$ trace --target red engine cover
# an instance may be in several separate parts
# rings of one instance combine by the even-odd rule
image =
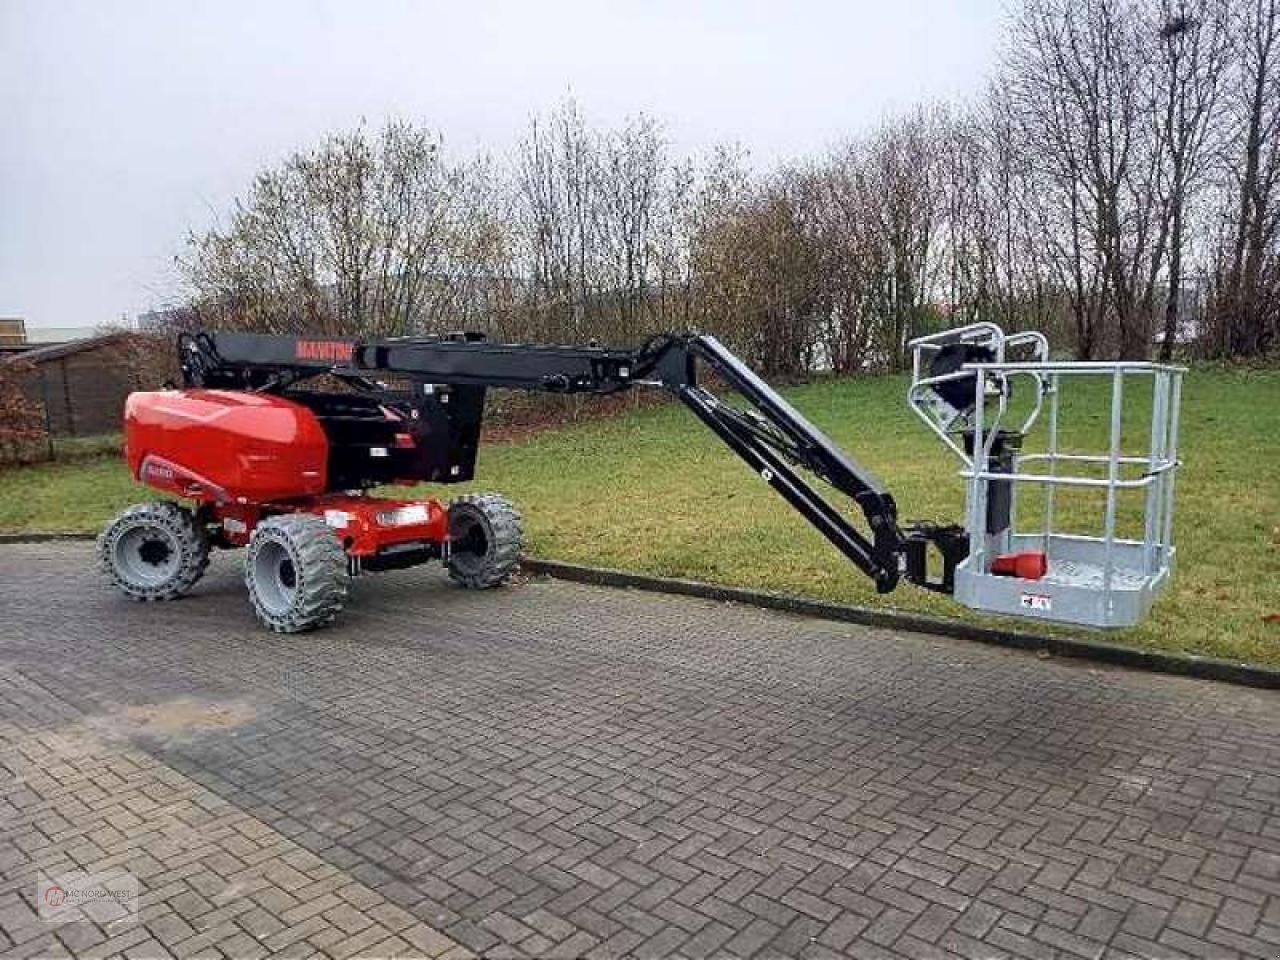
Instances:
[[[131,473],[144,483],[177,495],[224,503],[261,503],[320,494],[325,490],[328,443],[322,427],[310,409],[276,396],[232,391],[193,389],[177,391],[135,392],[127,400],[125,412],[126,455]]]

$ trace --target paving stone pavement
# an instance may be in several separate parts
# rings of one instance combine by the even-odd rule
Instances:
[[[1024,653],[721,604],[538,580],[483,594],[459,591],[434,571],[412,570],[359,580],[342,622],[318,634],[281,638],[256,629],[238,577],[238,557],[221,556],[191,598],[165,605],[133,605],[98,584],[86,543],[0,546],[0,954],[16,956],[592,956],[959,958],[1280,957],[1280,698],[1257,690],[1038,658]],[[128,920],[50,924],[36,916],[38,877],[122,868],[139,878],[139,912]]]

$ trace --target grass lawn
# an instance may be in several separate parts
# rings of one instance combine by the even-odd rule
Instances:
[[[680,406],[666,404],[482,448],[477,488],[507,493],[525,514],[530,552],[550,558],[778,590],[847,602],[882,605],[980,619],[954,602],[905,584],[888,597],[877,596],[867,580]],[[1106,636],[1119,642],[1280,664],[1280,371],[1194,371],[1185,383],[1176,528],[1179,555],[1174,584],[1142,626]],[[956,462],[905,406],[902,378],[867,378],[814,384],[787,391],[794,404],[889,484],[904,519],[960,520],[963,495]],[[95,530],[115,510],[148,494],[130,481],[118,460],[112,458],[0,471],[0,531]],[[1100,384],[1064,393],[1062,422],[1080,424],[1063,435],[1063,445],[1101,449],[1107,423],[1106,393]],[[1101,498],[1077,495],[1060,498],[1058,507],[1082,533],[1100,530]],[[1125,446],[1135,453],[1143,448],[1146,411],[1140,401],[1127,409]],[[1142,506],[1136,499],[1120,506],[1131,531]],[[445,498],[458,489],[436,488],[429,491]],[[1033,517],[1029,496],[1020,513]]]

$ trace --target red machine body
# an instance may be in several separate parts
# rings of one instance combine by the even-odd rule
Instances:
[[[126,456],[130,472],[141,482],[167,493],[200,501],[208,518],[220,524],[227,545],[246,545],[260,519],[273,514],[305,512],[321,516],[339,537],[349,557],[371,557],[397,547],[439,545],[448,540],[448,511],[435,499],[401,499],[370,497],[359,491],[329,491],[330,443],[320,419],[310,408],[280,396],[242,391],[189,389],[133,393],[127,401],[125,415]]]

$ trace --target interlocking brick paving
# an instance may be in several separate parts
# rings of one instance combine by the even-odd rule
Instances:
[[[360,580],[343,621],[326,632],[283,638],[256,629],[233,556],[220,557],[193,596],[173,604],[135,606],[98,585],[87,544],[0,547],[0,862],[0,950],[16,956],[331,955],[962,957],[1280,957],[1280,697],[1236,687],[1037,658],[1029,654],[702,601],[535,580],[486,594],[456,590],[436,571],[412,570]],[[141,882],[140,914],[126,922],[49,925],[35,915],[37,876],[112,867],[129,869]]]

